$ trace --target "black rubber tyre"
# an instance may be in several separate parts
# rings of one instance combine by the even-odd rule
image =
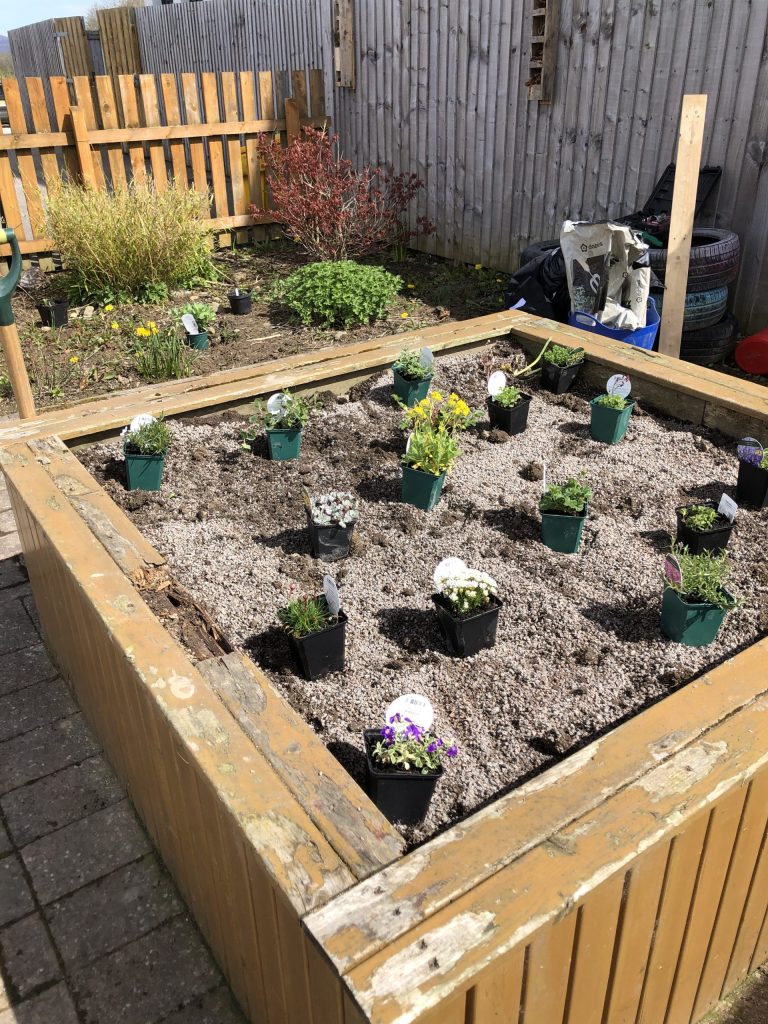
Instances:
[[[715,325],[700,329],[683,332],[681,344],[681,359],[703,365],[713,364],[722,362],[734,349],[738,338],[738,324],[735,318],[727,312],[722,320]]]
[[[520,267],[522,267],[543,255],[561,246],[558,238],[553,240],[548,240],[531,244],[522,252],[520,260]]]
[[[719,229],[696,229],[693,234],[688,277],[687,292],[701,292],[720,288],[732,282],[738,275],[740,255],[740,245],[738,236],[732,232]],[[668,250],[650,248],[649,255],[651,267],[663,282],[665,274]]]
[[[683,327],[683,331],[691,331],[715,325],[721,321],[726,311],[728,292],[727,287],[705,291],[687,293],[685,303]],[[661,314],[663,306],[663,293],[653,292],[651,296],[654,300],[657,310]]]

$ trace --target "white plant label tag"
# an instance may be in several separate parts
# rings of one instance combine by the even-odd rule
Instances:
[[[625,399],[631,394],[631,383],[628,377],[621,374],[615,374],[607,381],[607,393],[610,395],[615,395]]]
[[[239,287],[235,287],[233,290],[232,295],[236,297],[239,297],[241,293]]]
[[[547,488],[547,463],[544,461],[542,461],[542,468],[543,472],[542,477],[542,487],[545,492]]]
[[[200,333],[199,326],[195,318],[190,312],[182,316],[181,320],[182,324],[189,335],[196,335]]]
[[[325,575],[323,581],[323,590],[330,614],[334,617],[338,617],[341,607],[341,600],[337,584],[331,575]]]
[[[526,299],[521,298],[514,305],[509,308],[514,310],[521,309],[525,306]]]
[[[412,442],[413,437],[413,433],[410,433],[407,438],[406,447],[406,454],[409,450]]]
[[[734,521],[738,510],[738,506],[736,502],[726,494],[723,494],[718,507],[718,513],[728,518],[732,524]]]
[[[156,418],[150,414],[144,413],[145,414],[140,414],[133,418],[129,426],[126,431],[128,433],[132,433],[138,430],[143,426],[156,422]]]
[[[434,355],[429,348],[426,347],[421,349],[420,354],[420,365],[426,370],[431,371],[434,365]]]
[[[434,721],[434,710],[430,701],[422,695],[413,693],[400,696],[390,704],[386,711],[385,725],[393,724],[397,732],[405,729],[408,723],[403,720],[408,719],[413,723],[426,731],[430,729]],[[403,721],[397,722],[390,721],[399,714]]]
[[[751,437],[742,438],[738,445],[737,451],[740,459],[750,459],[753,453],[757,453],[758,461],[762,461],[764,453],[764,446],[757,440]]]
[[[270,397],[267,403],[267,411],[272,415],[278,417],[284,413],[286,405],[286,396],[282,393],[276,393]]]
[[[682,570],[679,561],[675,556],[670,554],[666,557],[664,565],[664,572],[665,576],[670,583],[678,586],[682,585]]]
[[[507,385],[507,379],[505,374],[501,371],[496,371],[491,374],[488,380],[487,389],[489,396],[495,397],[501,393]]]

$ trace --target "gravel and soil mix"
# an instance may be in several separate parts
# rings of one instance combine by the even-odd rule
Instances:
[[[730,545],[733,589],[744,599],[710,647],[696,650],[666,641],[659,629],[663,561],[679,504],[735,491],[737,464],[733,443],[709,431],[651,414],[637,405],[625,440],[614,447],[595,442],[589,437],[589,391],[582,389],[560,397],[534,390],[527,432],[511,439],[489,433],[487,420],[462,438],[463,453],[436,509],[430,514],[400,503],[400,461],[404,442],[390,397],[391,374],[384,374],[340,399],[330,395],[305,432],[300,462],[267,462],[264,441],[251,454],[238,447],[243,419],[231,413],[174,422],[175,438],[161,495],[128,493],[123,482],[122,460],[117,445],[104,445],[81,452],[83,461],[164,555],[181,584],[209,611],[233,645],[249,653],[355,777],[363,778],[362,729],[378,724],[389,701],[406,691],[424,693],[436,707],[436,730],[459,743],[459,757],[448,766],[424,825],[408,833],[413,842],[431,835],[756,640],[768,626],[768,550],[764,542],[765,519],[755,512],[740,512]],[[352,556],[333,567],[349,618],[346,671],[309,683],[295,673],[285,636],[276,626],[276,611],[295,593],[319,594],[326,566],[310,557],[301,487],[315,493],[328,489],[354,489],[362,503]],[[495,576],[503,603],[496,647],[465,661],[447,656],[430,599],[433,569],[448,554]],[[538,506],[543,461],[551,481],[585,470],[595,492],[579,555],[556,554],[540,543]],[[434,384],[482,406],[491,358],[487,355],[441,358]],[[514,350],[506,340],[493,349],[497,365]]]

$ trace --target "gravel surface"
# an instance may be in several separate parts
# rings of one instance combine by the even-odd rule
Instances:
[[[386,373],[338,402],[331,396],[306,431],[299,463],[270,463],[262,443],[253,454],[238,449],[241,418],[231,414],[174,423],[175,439],[161,496],[125,492],[121,457],[115,444],[91,448],[80,456],[164,556],[183,585],[208,608],[235,646],[249,652],[351,772],[362,779],[362,729],[379,723],[390,700],[405,692],[422,692],[436,705],[436,730],[459,743],[460,756],[449,765],[423,828],[407,830],[413,842],[435,833],[753,641],[768,627],[768,562],[760,513],[741,511],[731,542],[734,588],[745,602],[728,617],[714,645],[695,650],[668,642],[659,631],[662,565],[677,504],[735,492],[737,469],[734,445],[718,435],[636,409],[626,439],[615,447],[591,441],[586,389],[557,398],[534,385],[527,433],[495,444],[484,423],[462,439],[463,454],[436,509],[429,514],[399,502],[399,457],[404,447]],[[295,675],[284,635],[276,627],[276,611],[295,593],[319,594],[326,566],[310,557],[301,485],[316,493],[327,488],[356,490],[362,509],[352,557],[333,566],[349,618],[346,671],[311,683]],[[448,554],[495,576],[503,603],[496,646],[466,661],[447,656],[430,599],[433,569]],[[538,505],[542,459],[551,481],[585,470],[595,492],[579,555],[553,553],[540,542]],[[490,356],[441,358],[434,383],[482,406]],[[494,348],[494,366],[513,351],[505,341]]]

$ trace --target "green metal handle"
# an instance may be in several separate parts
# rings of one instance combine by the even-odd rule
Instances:
[[[0,245],[9,244],[11,248],[11,264],[8,272],[4,277],[0,277],[0,327],[8,326],[14,323],[14,317],[11,302],[11,298],[17,286],[22,266],[22,260],[20,248],[14,231],[7,228],[0,230]]]

